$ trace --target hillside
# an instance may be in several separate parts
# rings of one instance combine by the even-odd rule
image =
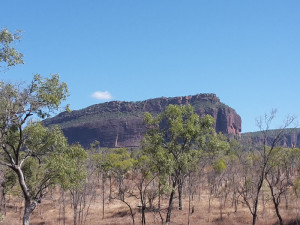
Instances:
[[[300,128],[289,128],[284,131],[284,137],[280,143],[281,146],[292,148],[295,147],[300,147]],[[250,132],[244,133],[241,135],[243,139],[249,139],[256,143],[262,143],[262,132],[258,131],[259,132]],[[279,131],[278,129],[272,129],[274,130],[269,130],[269,135],[271,141],[272,136],[276,135]]]
[[[228,134],[240,135],[241,129],[241,117],[235,111],[235,110],[224,104],[220,100],[215,94],[199,94],[191,96],[175,97],[170,98],[164,97],[135,102],[114,101],[93,105],[83,109],[70,112],[64,112],[52,118],[42,121],[46,126],[59,125],[68,139],[70,143],[78,142],[86,148],[91,143],[96,140],[100,141],[102,147],[136,147],[140,146],[140,142],[146,130],[143,124],[143,116],[145,112],[149,112],[154,115],[161,113],[169,104],[180,105],[184,105],[191,104],[194,108],[196,113],[200,116],[208,114],[214,117],[216,122],[215,127],[216,131]]]

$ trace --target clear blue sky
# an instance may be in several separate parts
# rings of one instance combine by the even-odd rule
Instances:
[[[1,2],[0,27],[7,27],[10,31],[23,30],[22,41],[15,46],[24,54],[25,64],[17,66],[4,73],[0,73],[0,79],[15,81],[30,81],[36,72],[44,76],[59,72],[62,81],[68,84],[71,95],[68,99],[72,109],[78,109],[106,101],[105,99],[135,101],[164,96],[168,97],[190,95],[201,93],[215,93],[226,104],[235,109],[242,118],[242,132],[256,131],[255,119],[274,108],[278,109],[278,125],[287,114],[300,116],[300,0],[283,1],[279,0],[186,0],[90,0],[86,1],[70,0],[53,0],[49,1],[33,0],[11,0]]]

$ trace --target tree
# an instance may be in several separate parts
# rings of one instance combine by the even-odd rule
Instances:
[[[112,199],[116,199],[119,200],[125,204],[126,204],[129,209],[131,216],[133,225],[135,224],[135,222],[133,210],[130,204],[127,199],[127,197],[131,197],[132,195],[133,182],[132,181],[127,179],[135,163],[135,161],[131,156],[127,149],[123,148],[119,148],[121,149],[112,149],[112,152],[104,156],[104,160],[102,166],[105,170],[110,169],[111,173],[117,184],[117,189],[113,197],[112,195]]]
[[[71,194],[71,197],[73,209],[73,221],[74,225],[83,224],[84,217],[83,216],[83,212],[85,205],[80,204],[86,198],[85,191],[87,191],[87,173],[85,164],[88,158],[88,153],[78,144],[69,147],[65,153],[61,154],[55,154],[53,159],[49,160],[49,168],[51,168],[51,174],[54,175],[57,182],[64,190],[69,190]]]
[[[164,165],[168,165],[168,169],[162,169],[162,171],[168,172],[171,180],[171,190],[166,219],[166,223],[169,224],[170,222],[173,201],[176,188],[178,188],[179,209],[182,209],[182,202],[181,198],[182,194],[182,188],[184,180],[189,173],[192,165],[195,165],[195,159],[197,159],[200,152],[198,149],[199,144],[205,142],[205,138],[201,140],[201,134],[207,133],[207,130],[211,130],[214,120],[211,116],[205,116],[200,120],[198,115],[194,113],[193,108],[191,105],[183,106],[169,105],[164,112],[155,118],[154,119],[150,113],[145,113],[145,122],[148,127],[148,132],[145,137],[144,142],[144,147],[150,156],[151,157],[157,159],[159,154],[163,156],[162,160]]]
[[[250,211],[252,215],[252,224],[256,225],[258,206],[260,193],[264,182],[268,174],[271,170],[273,166],[272,162],[278,155],[276,150],[278,146],[283,139],[286,131],[289,126],[294,122],[294,117],[288,117],[284,123],[279,129],[275,130],[270,130],[271,123],[274,119],[276,114],[276,110],[272,110],[270,114],[265,114],[264,117],[257,120],[257,125],[260,130],[261,137],[260,138],[260,142],[257,146],[253,144],[249,146],[246,146],[252,148],[246,152],[241,158],[241,169],[243,170],[242,181],[240,184],[239,192]]]
[[[141,224],[144,225],[146,224],[146,216],[145,212],[147,207],[147,200],[149,200],[149,194],[148,190],[150,189],[150,184],[153,182],[157,175],[154,171],[156,170],[152,168],[155,166],[152,164],[152,160],[147,156],[144,154],[138,154],[136,158],[134,166],[134,171],[133,171],[135,179],[134,180],[135,185],[138,191],[137,195],[133,193],[133,196],[140,200],[141,206],[141,213],[142,217],[141,220]],[[154,196],[151,196],[151,198],[150,199]]]
[[[24,63],[22,57],[23,59],[23,54],[18,52],[13,46],[13,44],[21,39],[21,32],[19,31],[13,34],[10,32],[5,28],[0,30],[0,67],[10,67],[15,65]],[[4,66],[1,66],[1,64],[4,64]]]
[[[68,95],[67,85],[64,83],[60,83],[58,75],[52,75],[51,78],[43,78],[39,75],[35,75],[33,80],[28,86],[24,87],[2,82],[0,84],[0,164],[11,169],[17,177],[17,181],[21,188],[25,203],[23,222],[24,225],[29,224],[31,214],[46,193],[48,187],[63,180],[62,177],[69,176],[71,180],[76,174],[71,164],[65,164],[73,157],[77,157],[77,153],[82,155],[82,151],[76,151],[76,154],[69,154],[69,147],[66,139],[61,131],[58,127],[46,128],[39,122],[32,122],[31,118],[35,118],[39,117],[44,118],[59,109],[60,104]],[[66,160],[57,160],[57,157],[61,157]]]
[[[290,186],[292,186],[292,179],[291,172],[293,164],[293,149],[288,149],[279,147],[274,150],[274,156],[270,161],[270,165],[266,174],[265,179],[269,187],[273,204],[274,204],[275,211],[279,221],[280,225],[283,225],[283,221],[282,217],[280,213],[279,207],[281,200],[282,195],[286,194]]]

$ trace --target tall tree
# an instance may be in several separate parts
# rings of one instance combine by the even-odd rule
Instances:
[[[44,196],[48,187],[53,184],[63,180],[61,177],[71,177],[75,175],[75,170],[71,168],[73,164],[66,164],[72,157],[76,157],[83,153],[78,149],[72,154],[68,153],[69,147],[65,138],[59,128],[55,127],[50,129],[43,127],[41,123],[37,122],[32,122],[30,118],[45,117],[59,109],[60,103],[65,99],[68,94],[66,83],[60,83],[58,75],[53,75],[49,78],[44,78],[39,75],[35,75],[33,81],[26,87],[9,83],[0,82],[0,164],[11,169],[17,177],[24,198],[25,206],[23,220],[23,225],[28,225],[30,220],[30,215]],[[66,160],[57,160],[58,155]],[[36,167],[36,171],[31,170]]]
[[[171,190],[166,219],[166,223],[169,224],[170,222],[173,201],[176,188],[178,188],[179,204],[179,209],[182,209],[182,200],[181,202],[182,186],[185,178],[188,174],[192,165],[194,165],[195,159],[197,159],[200,152],[198,149],[200,143],[206,142],[203,140],[199,140],[202,134],[210,133],[206,131],[213,129],[212,126],[214,122],[213,118],[210,116],[205,116],[200,120],[198,115],[194,113],[193,108],[191,105],[183,106],[169,105],[164,112],[155,118],[154,119],[150,113],[145,113],[145,122],[148,127],[148,132],[144,140],[144,148],[152,158],[160,160],[162,164],[157,164],[158,167],[164,165],[161,171],[169,172],[169,174],[171,181]],[[162,158],[158,157],[159,154]],[[165,165],[167,165],[167,170]]]
[[[256,224],[258,208],[259,200],[260,193],[264,182],[267,176],[272,170],[273,165],[272,161],[279,156],[276,151],[277,147],[283,139],[286,131],[289,126],[294,122],[294,117],[288,117],[284,123],[279,129],[275,130],[270,130],[270,127],[274,119],[276,114],[276,110],[272,110],[270,114],[266,114],[261,118],[257,121],[257,125],[260,130],[261,137],[259,138],[260,143],[246,146],[248,148],[250,147],[251,149],[245,152],[241,158],[241,170],[243,171],[242,180],[240,183],[239,193],[240,193],[244,201],[248,207],[252,216],[252,224],[255,225]]]
[[[112,197],[112,199],[114,199],[119,200],[125,204],[126,204],[129,209],[131,216],[133,225],[135,224],[134,213],[132,207],[129,202],[127,198],[132,196],[133,186],[134,186],[132,180],[127,179],[135,163],[135,159],[133,159],[127,149],[123,148],[119,148],[121,149],[112,149],[112,152],[104,156],[104,161],[102,165],[105,168],[110,170],[112,175],[116,182],[116,190]]]
[[[289,187],[292,186],[292,177],[291,172],[293,164],[293,149],[287,149],[279,147],[274,150],[274,156],[270,161],[270,165],[266,174],[265,179],[269,187],[273,204],[274,204],[275,211],[279,221],[280,225],[283,225],[283,221],[282,217],[280,213],[279,204],[280,206],[282,196],[287,193]]]

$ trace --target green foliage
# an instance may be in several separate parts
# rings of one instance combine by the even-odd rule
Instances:
[[[65,100],[68,95],[68,90],[67,86],[65,82],[60,83],[59,79],[59,75],[55,74],[50,77],[52,78],[44,78],[42,77],[38,74],[36,74],[32,82],[32,91],[39,102],[39,106],[36,111],[38,115],[39,116],[43,118],[50,115],[50,114],[45,112],[42,108],[42,107],[46,107],[49,111],[49,112],[53,112],[53,110],[58,110],[59,106],[63,100]],[[67,105],[67,109],[69,110],[69,108]]]
[[[300,196],[300,179],[297,179],[294,181],[293,188],[297,198],[299,198]]]
[[[125,148],[118,148],[114,149],[105,149],[104,152],[97,153],[93,154],[92,159],[93,159],[97,166],[102,172],[106,173],[110,172],[111,173],[116,177],[121,177],[125,175],[130,172],[130,171],[134,166],[136,162],[136,161],[133,157],[132,159],[130,152]]]
[[[197,164],[198,154],[201,152],[194,149],[196,143],[202,131],[198,114],[194,113],[192,105],[185,106],[169,105],[164,112],[155,118],[154,119],[150,113],[145,114],[145,119],[144,121],[149,128],[147,133],[143,141],[143,149],[146,155],[148,154],[160,175],[166,178],[166,174],[173,175],[177,174],[175,179],[179,179],[179,176],[183,176]],[[207,124],[213,124],[209,117],[204,117],[202,127],[206,127]]]
[[[22,53],[19,53],[13,46],[13,44],[21,39],[21,32],[19,31],[13,34],[10,32],[5,28],[0,30],[0,63],[4,63],[7,64],[8,67],[18,64],[24,63],[22,57],[23,59],[23,57]]]
[[[54,153],[50,154],[47,160],[46,168],[50,173],[55,183],[60,184],[63,189],[71,189],[76,187],[80,187],[85,182],[87,175],[85,163],[88,158],[88,154],[81,146],[77,144],[69,147],[59,154]]]
[[[26,148],[25,152],[32,155],[33,156],[44,156],[48,154],[53,152],[57,153],[64,152],[68,145],[67,141],[62,132],[58,126],[52,127],[50,129],[45,127],[40,123],[42,122],[32,122],[27,125],[27,126],[23,131],[27,138],[24,147]]]
[[[226,168],[226,164],[224,160],[222,159],[218,159],[214,164],[213,162],[213,166],[214,170],[218,173],[216,174],[221,174],[223,170],[224,171]]]
[[[4,184],[5,188],[12,187],[17,180],[18,184],[17,191],[23,195],[25,206],[23,221],[27,225],[32,212],[47,192],[47,189],[53,185],[59,184],[64,188],[72,188],[80,186],[84,180],[86,175],[84,162],[88,156],[81,146],[69,146],[62,132],[58,127],[46,128],[39,122],[34,122],[30,119],[33,115],[43,118],[58,110],[61,103],[68,95],[68,90],[66,84],[59,81],[59,75],[53,75],[49,78],[44,78],[39,75],[35,75],[32,81],[28,86],[16,85],[9,83],[0,82],[0,164],[11,169],[14,176],[7,176]]]
[[[83,124],[109,120],[110,119],[118,119],[122,120],[135,119],[139,118],[141,119],[145,118],[145,105],[153,105],[154,108],[149,107],[149,108],[146,107],[147,110],[151,110],[148,113],[155,117],[161,112],[165,105],[163,98],[159,98],[155,99],[151,99],[146,101],[130,102],[122,102],[116,101],[93,105],[81,110],[74,112],[70,115],[68,113],[64,113],[59,116],[59,121],[50,119],[49,124],[57,123],[61,128],[65,128],[83,125]],[[218,101],[207,101],[199,99],[199,100],[191,102],[196,112],[203,112],[203,110],[209,112],[213,109],[214,110],[220,109],[229,108],[229,107]],[[169,97],[169,102],[173,101]],[[69,118],[64,120],[64,117]],[[70,121],[70,116],[72,118]]]
[[[4,182],[1,183],[1,185],[3,189],[3,193],[6,194],[11,190],[13,189],[13,188],[17,183],[17,177],[15,173],[11,170],[8,170],[8,168],[5,174],[5,177]]]
[[[46,167],[44,163],[39,163],[39,160],[36,158],[28,158],[28,160],[22,165],[22,169],[25,179],[28,189],[31,195],[34,196],[39,190],[41,184],[47,176],[47,175],[45,172]]]
[[[135,159],[131,158],[130,154],[127,149],[123,148],[119,148],[121,149],[114,149],[112,153],[108,154],[105,158],[104,168],[110,168],[111,171],[117,176],[122,176],[128,173],[135,163]]]

